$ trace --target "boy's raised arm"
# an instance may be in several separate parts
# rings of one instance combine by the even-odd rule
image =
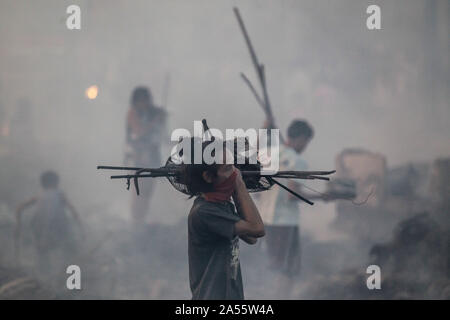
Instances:
[[[236,178],[236,182],[235,190],[233,194],[233,199],[236,205],[239,214],[242,218],[241,220],[235,223],[235,234],[237,235],[245,241],[250,244],[256,243],[256,238],[265,236],[264,225],[258,210],[246,187],[239,170],[238,169],[238,174]]]

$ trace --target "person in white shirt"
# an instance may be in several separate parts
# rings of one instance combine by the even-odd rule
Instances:
[[[291,295],[293,280],[299,275],[300,267],[300,254],[299,199],[277,186],[273,186],[271,190],[261,193],[258,206],[266,228],[266,247],[271,268],[280,273],[281,277],[279,282],[280,286],[277,295],[278,297],[289,298]],[[295,170],[299,171],[308,170],[308,166],[306,162],[300,155],[305,149],[314,135],[313,129],[307,121],[298,119],[292,121],[287,131],[287,141],[279,148],[279,170]],[[304,195],[300,184],[294,180],[288,181],[288,187],[292,190]],[[307,199],[315,199],[324,198],[324,196],[308,195]]]

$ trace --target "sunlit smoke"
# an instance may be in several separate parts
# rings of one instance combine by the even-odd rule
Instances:
[[[98,87],[95,85],[93,85],[86,89],[85,94],[88,99],[92,100],[97,98],[98,94]]]

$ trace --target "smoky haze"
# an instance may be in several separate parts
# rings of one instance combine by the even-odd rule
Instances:
[[[361,148],[383,154],[390,166],[413,162],[430,162],[437,158],[450,156],[449,57],[449,1],[376,1],[381,9],[381,30],[368,30],[366,25],[368,1],[169,1],[47,1],[16,1],[0,2],[0,156],[11,156],[15,160],[2,163],[0,201],[4,212],[12,213],[16,205],[39,190],[39,176],[42,171],[53,168],[61,176],[61,186],[88,224],[90,248],[110,232],[117,233],[98,250],[117,267],[108,273],[115,282],[113,297],[145,297],[189,298],[186,237],[173,239],[156,230],[148,251],[157,243],[161,265],[139,258],[134,266],[140,274],[152,267],[149,289],[137,288],[134,279],[118,280],[130,258],[121,251],[119,242],[128,231],[130,195],[123,181],[109,180],[109,173],[96,170],[97,165],[122,165],[125,142],[125,120],[132,89],[140,84],[150,87],[156,104],[162,104],[165,84],[169,82],[167,99],[168,131],[163,147],[164,158],[174,144],[169,139],[171,131],[177,128],[193,129],[193,121],[206,118],[211,128],[260,128],[265,116],[238,74],[243,71],[255,84],[257,79],[245,44],[232,10],[233,5],[239,7],[259,59],[265,65],[269,94],[277,122],[283,133],[293,118],[306,118],[315,129],[315,136],[303,155],[312,171],[334,169],[336,155],[346,148]],[[148,222],[170,230],[184,227],[191,201],[173,189],[167,181],[161,179],[153,196]],[[347,238],[348,234],[334,230],[329,226],[335,215],[335,204],[318,204],[312,208],[302,205],[301,225],[307,236],[318,242]],[[169,250],[175,250],[179,264],[177,288],[155,293],[154,288],[170,288],[170,278],[162,270]],[[66,7],[75,3],[81,7],[81,30],[67,30]],[[246,274],[244,256],[242,262],[251,298],[261,297],[255,276]],[[94,84],[98,87],[98,97],[88,100],[84,91]],[[6,249],[1,263],[9,265],[12,253]],[[91,296],[108,296],[101,284]],[[367,250],[356,253],[358,261],[366,259]],[[320,190],[324,183],[311,185]]]

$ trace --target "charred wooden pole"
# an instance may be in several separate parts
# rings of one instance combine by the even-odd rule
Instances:
[[[262,99],[259,95],[249,79],[244,73],[241,73],[241,77],[247,85],[253,94],[258,103],[263,109],[269,122],[271,127],[276,128],[275,120],[273,114],[267,88],[266,78],[264,65],[260,63],[258,59],[255,51],[242,18],[238,9],[239,8],[234,7],[233,9],[248,49],[249,51],[252,62],[259,80],[260,85],[262,92]],[[283,137],[280,133],[280,140],[282,143],[286,143]]]

